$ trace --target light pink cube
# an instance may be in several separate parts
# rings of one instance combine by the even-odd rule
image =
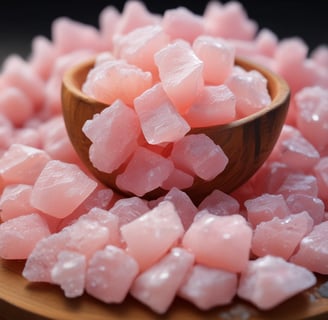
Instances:
[[[316,278],[314,274],[308,270],[292,263],[288,262],[281,258],[268,255],[266,256],[249,262],[246,270],[242,272],[238,290],[238,296],[252,303],[261,310],[270,310],[289,298],[313,286],[316,282]]]
[[[160,25],[149,25],[147,26],[138,28],[124,35],[119,35],[114,38],[114,45],[113,52],[117,58],[126,60],[129,63],[137,66],[143,70],[152,72],[155,76],[157,73],[157,68],[154,61],[154,54],[169,43],[169,37]]]
[[[183,247],[191,251],[195,256],[196,262],[204,265],[210,267],[222,269],[231,272],[239,272],[245,269],[247,265],[250,253],[252,234],[252,230],[249,226],[246,221],[241,215],[219,216],[204,212],[201,216],[196,219],[186,232],[183,238],[182,243]]]
[[[32,186],[24,184],[13,184],[5,187],[1,194],[0,203],[1,210],[0,215],[2,222],[9,220],[16,217],[28,214],[33,213],[37,211],[30,203],[30,198],[32,190]]]
[[[328,260],[327,249],[328,241],[327,237],[328,227],[328,221],[325,221],[315,226],[314,226],[313,230],[306,236],[303,238],[297,251],[289,260],[294,263],[302,266],[314,272],[326,275],[328,274]]]
[[[236,273],[226,271],[214,268],[210,268],[199,264],[195,264],[187,276],[179,290],[178,295],[192,303],[202,310],[208,310],[214,307],[230,304],[237,293],[238,278]]]
[[[2,259],[13,260],[26,259],[33,250],[36,244],[42,239],[50,235],[50,231],[46,222],[41,216],[35,213],[14,218],[0,224],[0,256]]]
[[[151,191],[161,186],[164,181],[169,177],[174,168],[172,161],[162,156],[143,147],[137,147],[137,148],[126,167],[123,173],[119,174],[116,179],[117,186],[122,190],[130,192],[138,196],[142,196]]]
[[[205,127],[224,124],[232,121],[236,119],[236,97],[227,86],[223,85],[217,86],[206,86],[195,102],[184,116],[187,121],[191,127]]]
[[[160,314],[164,314],[168,310],[176,295],[183,281],[194,262],[194,256],[186,250],[178,247],[174,247],[159,261],[143,272],[136,278],[130,291],[131,295],[138,300],[149,307],[154,311]]]
[[[0,159],[0,174],[5,184],[13,184],[17,183],[24,184],[33,184],[37,179],[43,169],[50,160],[49,155],[43,150],[19,144],[12,144],[6,152],[2,156]]]
[[[165,181],[164,180],[161,187],[165,190],[172,190],[170,189],[175,188],[182,189],[180,190],[186,189],[192,186],[194,181],[194,176],[187,173],[179,169],[175,168],[174,168],[172,172]]]
[[[36,181],[33,187],[31,195],[31,204],[36,208],[51,216],[59,218],[64,218],[73,212],[93,191],[96,188],[97,184],[94,180],[88,177],[77,165],[65,163],[58,160],[50,160],[43,169]]]
[[[275,217],[280,218],[284,218],[288,216],[290,212],[285,199],[281,194],[263,194],[255,198],[246,200],[244,204],[246,208],[247,214],[247,220],[254,226],[258,225],[261,222],[265,221],[269,221]]]
[[[129,223],[122,226],[121,229],[122,236],[127,245],[127,252],[136,259],[142,271],[150,267],[154,263],[163,257],[168,250],[178,241],[183,234],[184,229],[179,216],[173,204],[169,201],[163,201],[157,206],[143,215]]]
[[[262,222],[256,226],[252,240],[252,252],[257,256],[273,255],[281,257],[288,260],[294,252],[302,239],[312,230],[313,224],[313,220],[307,212],[304,211],[299,213],[290,215],[281,219],[275,217],[271,220]]]
[[[240,205],[238,201],[233,197],[232,196],[221,191],[217,189],[213,191],[206,197],[203,200],[198,206],[199,211],[200,210],[206,210],[210,213],[216,215],[224,215],[239,214],[240,212]]]
[[[228,162],[228,158],[223,151],[220,146],[215,144],[206,134],[189,134],[178,141],[174,143],[171,155],[171,158],[177,168],[182,170],[192,175],[196,175],[203,179],[208,181],[214,178],[224,170]]]
[[[195,40],[195,38],[204,33],[204,22],[201,16],[194,13],[185,7],[177,7],[177,8],[165,10],[161,23],[165,32],[169,35],[171,39],[183,39],[191,43]]]
[[[106,108],[99,114],[95,114],[93,118],[85,122],[82,129],[86,136],[91,140],[92,144],[89,150],[90,162],[99,170],[108,173],[110,173],[119,168],[135,150],[137,146],[137,141],[140,130],[139,120],[135,112],[118,99],[110,107]],[[108,155],[108,150],[111,150],[109,157]],[[102,131],[98,129],[102,127]]]
[[[204,82],[202,74],[203,72],[203,62],[197,57],[188,43],[182,40],[178,40],[170,44],[155,54],[155,62],[159,70],[159,75],[164,89],[169,98],[177,109],[178,109],[180,114],[184,114],[189,109],[196,99],[198,95],[202,90],[204,86]]]
[[[182,138],[190,129],[190,127],[184,118],[179,113],[170,101],[168,97],[163,89],[162,84],[158,83],[146,91],[134,100],[135,110],[140,120],[141,128],[146,140],[150,144],[159,144],[167,142],[173,142]]]
[[[125,299],[134,280],[137,275],[139,270],[137,262],[123,250],[114,246],[107,246],[105,249],[95,252],[89,261],[86,276],[86,292],[92,296],[106,303],[121,303]]]
[[[235,49],[229,42],[222,39],[204,35],[197,37],[193,43],[193,49],[198,57],[204,62],[203,76],[206,84],[214,85],[218,85],[223,84],[232,71],[234,65],[235,55]]]
[[[86,275],[86,267],[87,263],[86,258],[83,254],[72,251],[68,251],[62,250],[58,255],[58,260],[51,270],[51,274],[52,282],[59,285],[64,292],[64,295],[68,298],[73,298],[81,296],[84,292],[85,281]]]

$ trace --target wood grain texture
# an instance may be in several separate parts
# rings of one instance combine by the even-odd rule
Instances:
[[[290,94],[288,85],[282,78],[263,67],[251,62],[238,58],[235,63],[248,70],[256,69],[268,79],[268,86],[272,100],[271,105],[257,113],[225,125],[193,129],[189,133],[205,133],[217,144],[222,147],[229,159],[229,163],[224,171],[211,181],[206,181],[196,178],[193,186],[184,190],[193,199],[195,203],[199,203],[203,198],[216,188],[229,193],[250,178],[269,156],[283,126],[288,109]],[[102,173],[92,166],[88,155],[91,142],[84,134],[81,129],[87,119],[91,119],[95,113],[98,113],[108,106],[83,94],[80,89],[95,61],[90,60],[73,68],[66,73],[63,80],[62,90],[63,114],[68,134],[79,156],[95,177],[110,187],[121,193],[114,182],[119,169],[110,174]],[[167,192],[159,188],[145,195],[145,199],[155,199]]]
[[[121,305],[107,305],[85,294],[81,298],[71,299],[65,298],[60,288],[54,285],[30,283],[20,276],[25,262],[0,260],[0,307],[2,320],[42,320],[46,319],[61,320],[103,320],[128,319],[149,320],[153,319],[162,320],[202,320],[293,320],[308,319],[319,320],[328,318],[328,299],[322,298],[318,292],[318,288],[328,277],[318,276],[318,284],[312,288],[292,298],[275,308],[264,312],[259,310],[247,303],[237,299],[230,305],[204,312],[199,310],[189,303],[177,298],[166,315],[161,316],[154,313],[131,297],[129,297]]]

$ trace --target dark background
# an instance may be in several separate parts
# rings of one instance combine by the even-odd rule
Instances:
[[[51,38],[51,23],[56,17],[66,16],[78,21],[97,26],[100,11],[107,5],[113,5],[121,11],[126,1],[109,0],[105,1],[100,0],[84,1],[51,1],[47,0],[35,1],[2,0],[0,6],[0,64],[11,53],[17,53],[25,57],[29,54],[33,37],[40,34]],[[260,28],[269,28],[281,39],[296,36],[301,37],[309,46],[311,50],[321,44],[328,44],[328,0],[297,1],[297,0],[276,1],[258,0],[240,0],[246,10],[249,17],[257,22]],[[144,1],[150,11],[162,14],[166,9],[184,6],[196,13],[202,14],[208,1],[196,0],[176,1],[155,0],[151,1]],[[222,0],[221,3],[228,2]]]

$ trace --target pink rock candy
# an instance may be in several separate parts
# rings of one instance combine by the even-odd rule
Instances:
[[[42,239],[46,237],[50,234],[48,226],[45,220],[35,213],[31,213],[31,214],[18,217],[7,221],[0,224],[0,257],[3,259],[26,259],[30,255],[34,248],[37,243]]]
[[[142,272],[154,263],[164,256],[164,255],[182,235],[184,231],[184,229],[178,214],[173,204],[169,201],[163,201],[153,209],[129,223],[122,226],[121,229],[122,236],[127,245],[127,252],[136,259]]]
[[[218,86],[206,86],[202,92],[188,111],[184,116],[187,121],[191,127],[204,127],[223,124],[228,123],[236,119],[236,111],[235,107],[236,103],[236,99],[234,95],[227,86],[223,85]]]
[[[83,92],[88,95],[99,101],[109,105],[113,103],[115,100],[119,99],[129,106],[133,106],[133,100],[152,85],[152,76],[150,72],[144,71],[136,66],[128,63],[123,60],[110,60],[106,62],[98,65],[89,72],[86,80],[82,88]],[[121,86],[123,82],[125,86]]]
[[[196,175],[205,180],[211,180],[223,171],[228,162],[228,158],[224,153],[220,146],[215,144],[209,137],[204,134],[189,134],[174,144],[171,157],[176,167],[192,175]]]
[[[0,175],[4,182],[7,184],[19,183],[32,184],[36,181],[39,175],[43,169],[50,159],[49,155],[45,151],[35,148],[18,144],[12,144],[10,147],[3,155],[0,159]]]
[[[207,310],[217,306],[227,305],[232,302],[233,299],[237,292],[237,285],[238,281],[237,274],[214,268],[210,268],[202,265],[196,264],[189,273],[179,290],[179,296],[191,302],[202,310]]]
[[[31,195],[31,204],[36,208],[44,212],[49,215],[60,218],[64,218],[73,212],[92,192],[96,188],[97,184],[94,180],[88,177],[77,165],[65,163],[58,160],[50,160],[43,169],[36,181],[33,187]]]
[[[251,302],[260,309],[267,310],[273,308],[285,300],[311,287],[316,283],[316,279],[313,273],[304,268],[288,262],[281,258],[268,255],[249,262],[246,270],[242,272],[238,290],[238,294],[241,298]]]
[[[203,76],[206,84],[217,85],[223,84],[232,71],[234,65],[235,51],[234,47],[228,42],[218,38],[203,35],[198,37],[193,43],[193,48],[196,54],[204,63]]]
[[[239,272],[245,269],[248,261],[251,247],[252,230],[247,224],[246,220],[240,215],[218,216],[206,212],[196,219],[184,235],[182,243],[184,247],[193,253],[197,262],[206,266],[221,269],[232,272]]]
[[[257,256],[273,255],[281,257],[288,260],[294,252],[303,238],[312,230],[313,224],[313,220],[306,211],[299,213],[290,215],[282,219],[275,217],[271,220],[262,222],[256,226],[252,240],[252,252]]]
[[[114,246],[107,246],[105,249],[95,252],[89,261],[86,276],[86,290],[89,294],[106,303],[121,303],[125,298],[139,270],[137,262],[123,250]]]
[[[92,119],[86,121],[82,129],[85,134],[92,142],[89,152],[91,162],[98,170],[109,173],[119,168],[135,150],[137,146],[137,140],[140,130],[140,128],[137,116],[135,112],[121,101],[117,99],[110,107],[106,108],[98,114],[95,114]],[[111,157],[108,156],[108,150],[111,150]],[[100,126],[104,130],[99,131]]]
[[[188,251],[178,247],[171,249],[163,258],[138,276],[134,282],[130,292],[136,299],[148,306],[157,313],[162,314],[166,312],[173,301],[175,296],[187,273],[192,266],[194,261],[194,256]]]
[[[116,179],[117,186],[121,189],[132,193],[138,196],[142,196],[151,191],[161,186],[163,182],[167,179],[173,170],[174,167],[172,161],[162,156],[143,147],[138,147],[131,158],[123,173],[119,174]]]
[[[140,121],[142,131],[146,139],[149,144],[157,144],[176,141],[180,139],[190,130],[190,126],[188,124],[178,112],[172,104],[166,94],[161,84],[159,83],[146,91],[134,100],[135,109]]]
[[[73,298],[81,296],[84,292],[85,280],[86,267],[87,263],[86,258],[83,254],[71,251],[61,251],[58,255],[58,260],[51,270],[51,274],[52,282],[59,285],[64,292],[65,296],[69,298]]]
[[[188,43],[178,39],[177,41],[167,46],[159,51],[155,54],[155,62],[158,68],[161,81],[164,89],[171,101],[181,114],[184,114],[191,106],[196,99],[197,95],[202,91],[204,84],[202,75],[203,69],[203,63],[195,54]]]

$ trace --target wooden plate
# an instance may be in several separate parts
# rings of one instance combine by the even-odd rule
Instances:
[[[159,316],[129,296],[122,305],[107,305],[87,295],[74,299],[65,298],[60,288],[54,285],[30,283],[22,277],[21,273],[24,266],[24,262],[0,260],[0,320],[38,320],[45,319],[68,320],[102,320],[125,319],[141,320],[160,319],[182,319],[195,320],[199,319],[214,320],[287,320],[314,319],[328,319],[328,299],[321,296],[318,291],[319,286],[326,281],[327,277],[319,276],[316,286],[290,299],[273,310],[262,312],[247,303],[236,298],[232,304],[226,307],[216,308],[203,313],[191,304],[178,298],[165,315]]]

